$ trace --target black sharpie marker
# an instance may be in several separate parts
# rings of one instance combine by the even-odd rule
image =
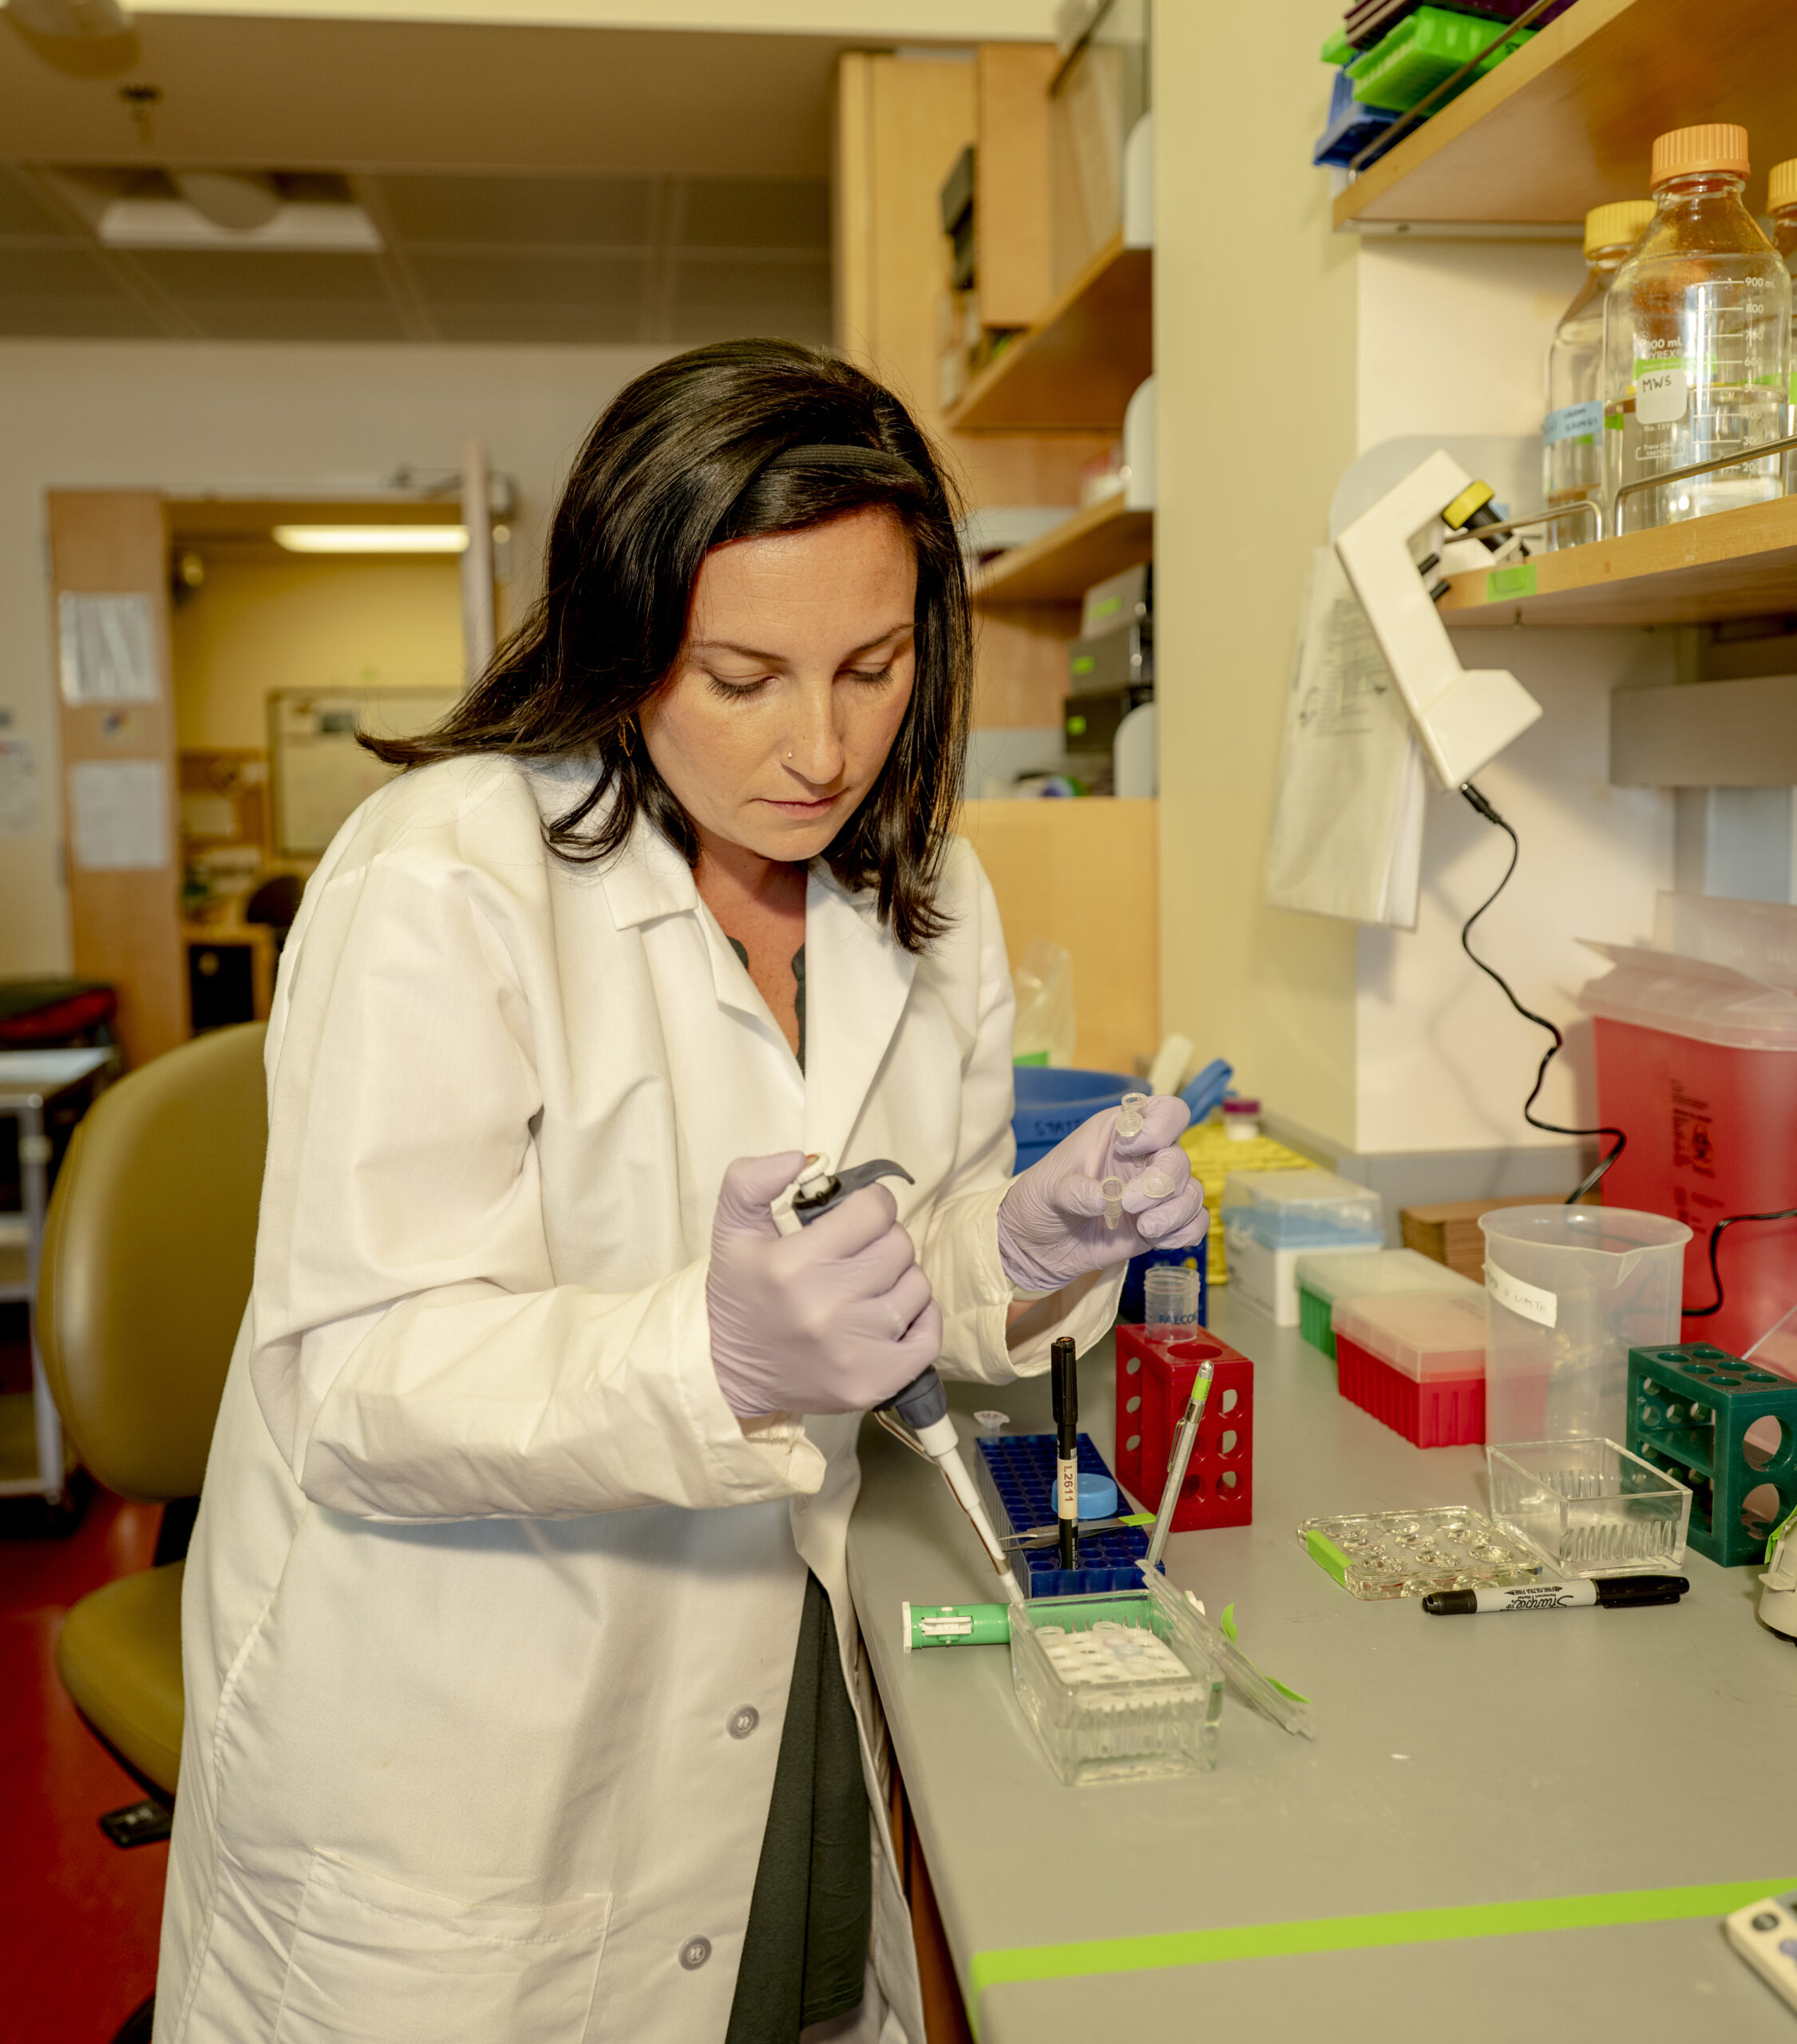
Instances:
[[[1435,1616],[1585,1607],[1621,1608],[1676,1603],[1690,1587],[1687,1578],[1656,1575],[1561,1582],[1541,1582],[1513,1588],[1466,1588],[1429,1593],[1421,1599],[1423,1610]]]

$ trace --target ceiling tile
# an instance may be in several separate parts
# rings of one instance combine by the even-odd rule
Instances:
[[[115,281],[99,259],[78,248],[14,247],[0,247],[0,299],[32,299],[39,300],[104,301],[114,299],[129,303],[129,295]]]
[[[651,224],[651,182],[644,178],[541,176],[494,177],[391,176],[377,180],[398,233],[410,244],[441,243],[513,246],[634,248],[647,244]]]
[[[133,258],[170,296],[183,304],[275,303],[343,305],[385,303],[386,295],[375,257],[354,254],[297,251],[235,250],[133,251]]]
[[[635,343],[641,339],[640,316],[634,305],[621,303],[580,307],[517,303],[433,304],[432,320],[441,338],[447,342],[536,345],[596,345]]]
[[[829,184],[823,180],[734,180],[696,179],[685,184],[679,236],[683,246],[827,250],[830,245]]]
[[[428,303],[583,307],[623,303],[635,310],[640,303],[647,267],[643,259],[629,256],[597,257],[572,252],[556,255],[527,252],[443,252],[413,250],[408,257],[410,270]]]
[[[833,332],[830,277],[827,266],[817,263],[683,259],[675,267],[671,297],[669,337],[683,343],[747,335],[767,335],[815,343],[826,342]]]
[[[17,234],[69,237],[71,231],[66,224],[40,204],[26,184],[10,169],[0,168],[0,236]]]

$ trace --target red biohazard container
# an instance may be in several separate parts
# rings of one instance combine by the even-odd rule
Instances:
[[[1660,897],[1654,949],[1594,945],[1614,969],[1581,990],[1581,1003],[1594,1020],[1599,1120],[1625,1131],[1626,1147],[1601,1183],[1605,1203],[1668,1215],[1692,1229],[1685,1254],[1684,1307],[1708,1305],[1715,1296],[1709,1274],[1709,1237],[1721,1218],[1797,1206],[1797,907],[1671,895]],[[1721,1237],[1717,1253],[1725,1295],[1720,1313],[1684,1321],[1684,1334],[1743,1355],[1797,1302],[1797,1219],[1732,1225]]]

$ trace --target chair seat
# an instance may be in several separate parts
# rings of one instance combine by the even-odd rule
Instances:
[[[58,1674],[78,1709],[106,1741],[133,1768],[169,1796],[176,1787],[184,1714],[180,1649],[180,1602],[184,1563],[177,1563],[118,1579],[84,1598],[70,1610],[56,1643]]]

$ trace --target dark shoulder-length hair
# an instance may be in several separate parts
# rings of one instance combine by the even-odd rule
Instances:
[[[915,683],[903,722],[877,782],[824,854],[831,870],[845,887],[876,890],[879,917],[905,950],[920,952],[946,925],[935,900],[945,845],[960,801],[972,682],[971,612],[956,525],[958,501],[927,439],[897,397],[847,362],[778,340],[744,340],[704,347],[662,362],[623,389],[596,424],[574,465],[549,532],[544,590],[528,615],[446,719],[420,736],[361,740],[384,762],[411,768],[470,752],[592,759],[595,777],[580,802],[545,825],[546,842],[562,858],[588,862],[615,854],[642,814],[696,863],[697,833],[638,741],[638,715],[669,679],[686,634],[693,586],[708,550],[730,541],[794,532],[873,505],[889,509],[909,537],[917,560]]]

